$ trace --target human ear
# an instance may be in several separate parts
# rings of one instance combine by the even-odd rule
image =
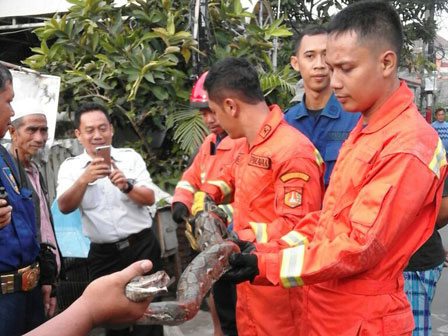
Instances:
[[[16,131],[15,127],[10,125],[8,128],[11,138],[15,135],[15,131]]]
[[[381,56],[381,64],[383,75],[384,77],[388,77],[395,74],[398,65],[397,62],[397,56],[395,52],[391,50],[386,50]]]
[[[231,98],[226,98],[224,102],[224,106],[227,113],[229,113],[232,117],[236,117],[238,113],[238,106],[237,101]]]
[[[76,138],[80,141],[81,141],[80,137],[81,135],[80,131],[78,130],[80,129],[75,129],[74,133],[75,133]]]
[[[300,72],[300,70],[297,57],[294,55],[290,57],[290,63],[292,67],[295,71]]]

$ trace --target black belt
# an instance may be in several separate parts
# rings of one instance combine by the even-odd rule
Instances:
[[[107,243],[101,244],[95,243],[91,243],[91,248],[100,250],[119,251],[131,246],[132,245],[146,236],[147,236],[151,229],[147,228],[137,233],[131,235],[126,238],[113,243]]]
[[[37,286],[39,279],[40,271],[38,262],[36,262],[31,265],[20,269],[14,272],[5,273],[1,273],[0,276],[1,290],[2,294],[7,294],[16,292],[21,291],[29,291],[33,289]]]

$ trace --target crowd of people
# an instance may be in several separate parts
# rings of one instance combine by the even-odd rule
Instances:
[[[403,41],[402,27],[397,13],[388,2],[368,0],[349,5],[334,16],[328,26],[309,26],[297,37],[290,65],[302,76],[304,93],[299,103],[283,112],[279,106],[266,104],[254,65],[242,58],[228,57],[216,63],[197,80],[190,98],[191,107],[198,109],[210,132],[175,188],[172,206],[172,218],[179,224],[203,211],[207,201],[219,204],[241,252],[230,256],[231,269],[213,286],[211,298],[215,335],[431,335],[430,307],[445,259],[445,253],[438,230],[448,222],[448,186],[444,187],[447,170],[445,142],[448,138],[444,109],[436,110],[436,121],[431,125],[425,121],[413,103],[413,94],[397,74]],[[98,324],[121,324],[107,330],[107,335],[163,335],[162,326],[138,326],[130,324],[143,314],[150,301],[134,303],[125,298],[123,288],[132,277],[160,270],[160,247],[151,229],[152,219],[146,207],[155,201],[155,187],[140,154],[129,148],[111,148],[109,159],[97,155],[97,148],[112,145],[113,130],[108,112],[101,104],[84,104],[75,114],[75,135],[85,149],[84,154],[65,160],[58,173],[57,201],[61,213],[81,210],[83,231],[91,243],[87,260],[90,284],[80,298],[64,311],[42,324],[55,313],[58,277],[65,272],[56,239],[44,180],[32,159],[45,144],[48,130],[44,113],[28,102],[11,107],[14,95],[12,77],[8,70],[0,64],[0,137],[9,129],[12,143],[8,151],[0,146],[0,181],[7,194],[0,202],[0,248],[6,253],[0,253],[0,335],[60,335],[82,335]],[[185,233],[194,249],[196,243],[194,226]]]

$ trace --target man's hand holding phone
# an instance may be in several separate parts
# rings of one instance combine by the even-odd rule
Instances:
[[[98,157],[93,159],[87,167],[83,175],[86,184],[95,182],[96,180],[110,175],[111,171],[109,166],[104,162],[104,158],[100,158]]]
[[[114,185],[121,190],[123,190],[127,188],[127,179],[123,172],[118,168],[114,162],[111,162],[113,169],[109,177],[113,185]]]

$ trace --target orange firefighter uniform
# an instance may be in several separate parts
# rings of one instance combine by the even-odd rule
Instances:
[[[413,103],[413,95],[403,81],[399,89],[383,104],[364,128],[362,118],[342,147],[341,151],[324,198],[322,210],[305,217],[289,235],[290,247],[276,253],[258,253],[260,275],[253,280],[255,284],[279,284],[285,288],[305,285],[303,293],[303,317],[299,335],[411,335],[414,327],[412,312],[404,291],[402,272],[411,256],[431,235],[440,204],[443,181],[446,173],[446,160],[444,148],[437,134],[422,117]],[[263,251],[263,246],[257,246],[259,251]],[[292,243],[291,237],[297,238]],[[282,239],[279,246],[285,243]]]
[[[274,105],[250,148],[247,141],[234,165],[225,171],[216,179],[207,181],[200,189],[211,196],[217,203],[224,202],[229,199],[234,201],[234,228],[240,239],[255,242],[266,242],[273,239],[278,239],[291,230],[302,217],[309,212],[320,209],[323,192],[323,180],[324,164],[319,154],[310,141],[302,134],[287,124],[283,119],[283,114],[279,107]],[[279,286],[275,287],[255,286],[247,283],[237,285],[237,326],[239,335],[295,335],[300,318],[300,289],[285,289]]]
[[[201,145],[197,154],[189,168],[183,174],[181,180],[177,183],[173,199],[173,203],[180,202],[186,205],[188,209],[191,209],[195,193],[207,179],[211,179],[219,175],[223,168],[230,167],[235,160],[239,151],[245,143],[243,139],[232,139],[226,135],[216,146],[217,140],[217,135],[213,133],[206,137]],[[228,205],[222,205],[221,207],[231,219],[232,215],[232,208],[230,204]]]

